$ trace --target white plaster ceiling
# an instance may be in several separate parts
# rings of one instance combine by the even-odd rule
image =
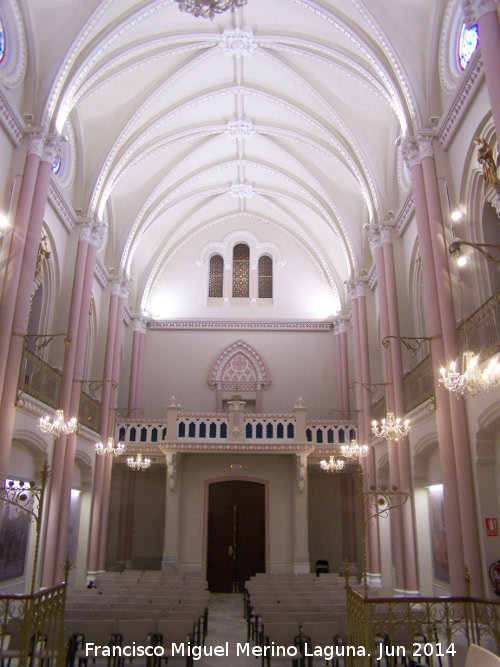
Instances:
[[[412,134],[426,122],[429,62],[438,57],[436,40],[446,3],[441,0],[249,0],[244,8],[216,16],[212,21],[181,13],[175,0],[33,0],[31,17],[38,50],[39,117],[61,131],[68,119],[77,138],[77,171],[71,203],[89,216],[106,220],[110,227],[104,261],[134,278],[138,311],[172,253],[194,264],[210,228],[211,237],[221,241],[228,231],[248,229],[264,242],[269,231],[283,253],[295,257],[300,246],[327,283],[336,285],[338,307],[345,308],[344,282],[372,264],[363,225],[386,218],[390,210],[397,210],[405,194],[398,188],[396,141],[402,134]],[[251,54],[225,53],[222,45],[235,29],[251,31]],[[227,137],[227,124],[239,120],[250,121],[251,136],[241,139]],[[231,185],[239,182],[252,185],[253,196],[245,199],[230,196]],[[199,275],[186,269],[182,275],[199,283]],[[295,316],[292,305],[278,317]]]

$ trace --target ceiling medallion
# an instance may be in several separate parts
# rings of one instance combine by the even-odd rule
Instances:
[[[186,12],[190,13],[197,17],[213,19],[216,14],[222,13],[230,9],[231,11],[246,4],[247,0],[177,0],[180,10]]]
[[[255,130],[250,120],[237,119],[233,121],[229,121],[226,126],[224,133],[229,139],[250,139],[255,135]]]
[[[252,197],[254,193],[252,185],[245,183],[238,182],[232,184],[230,190],[231,197],[243,199]]]
[[[242,29],[237,27],[232,29],[225,29],[221,36],[221,46],[223,50],[223,54],[227,56],[233,56],[237,58],[245,56],[252,56],[256,46],[255,38],[251,29]],[[241,4],[245,4],[243,1]]]

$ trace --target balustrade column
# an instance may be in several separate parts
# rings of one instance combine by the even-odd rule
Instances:
[[[399,317],[393,247],[390,226],[383,225],[381,232],[383,247],[383,258],[385,269],[386,288],[389,318],[389,327],[391,338],[390,349],[392,364],[395,414],[400,417],[404,417],[406,410],[405,395],[403,377],[403,368],[400,339]],[[397,447],[399,468],[400,490],[411,494],[411,499],[401,508],[403,535],[405,586],[405,594],[418,594],[418,582],[413,493],[411,461],[409,441],[406,437],[398,440]]]
[[[13,434],[16,410],[15,406],[18,386],[19,372],[23,354],[24,340],[28,325],[30,306],[38,252],[43,225],[43,219],[52,171],[52,167],[58,151],[58,143],[54,138],[46,141],[38,168],[23,256],[14,312],[12,329],[0,407],[0,476],[2,483],[7,475]]]
[[[419,149],[422,160],[422,166],[436,279],[439,308],[445,351],[449,359],[453,360],[457,358],[458,346],[454,308],[448,260],[449,256],[446,240],[439,195],[437,178],[433,154],[432,137],[419,137]],[[471,449],[469,440],[464,397],[450,395],[451,421],[454,444],[463,538],[465,562],[474,578],[472,589],[474,595],[479,596],[484,594],[480,548],[480,533],[479,529],[471,459]]]
[[[104,444],[107,440],[111,393],[111,383],[113,360],[113,352],[116,334],[118,306],[120,287],[120,282],[115,280],[112,284],[109,309],[106,346],[104,362],[103,381],[101,400],[100,437]],[[89,547],[88,570],[90,574],[98,572],[100,531],[102,508],[102,501],[104,477],[105,458],[101,456],[96,456],[94,478],[91,525]]]
[[[500,131],[500,73],[498,65],[500,61],[500,24],[496,0],[462,0],[462,6],[467,24],[469,28],[477,23],[478,27],[479,44],[484,67],[487,86],[490,99],[494,122],[497,129],[497,136]]]
[[[390,334],[390,324],[385,264],[382,239],[379,227],[371,226],[368,235],[377,270],[377,288],[380,322],[380,331],[382,341]],[[406,590],[405,577],[403,530],[403,518],[400,508],[395,508],[390,515],[390,523],[392,558],[395,574],[395,590],[400,591]],[[386,389],[385,395],[386,399],[386,412],[395,412],[393,384],[393,378],[392,357],[389,348],[382,347],[383,372]],[[400,487],[400,470],[398,445],[396,441],[388,439],[387,443],[389,459],[389,470],[390,486]]]
[[[102,225],[94,225],[90,231],[85,266],[79,317],[78,331],[75,343],[75,361],[69,411],[71,415],[78,415],[81,395],[89,319],[89,313],[97,252],[102,238]],[[77,440],[77,432],[67,435],[64,460],[64,472],[61,493],[61,505],[58,525],[56,562],[54,584],[62,582],[62,573],[57,564],[64,562],[67,554],[67,530],[69,519],[72,486]]]
[[[117,318],[115,330],[115,336],[113,348],[113,358],[111,379],[114,390],[111,395],[112,399],[109,406],[109,413],[107,429],[107,437],[114,437],[116,407],[120,369],[120,359],[123,331],[123,316],[129,289],[128,282],[122,281],[120,284],[120,288],[117,311]],[[112,465],[113,457],[106,457],[104,464],[101,504],[100,538],[99,549],[98,566],[100,571],[105,569],[109,511]]]
[[[71,392],[73,381],[79,323],[85,270],[91,226],[87,222],[79,226],[80,237],[77,250],[67,332],[67,338],[69,342],[66,348],[63,367],[61,386],[60,406],[66,420],[72,417],[78,417],[78,412],[74,415],[70,413]],[[62,495],[66,441],[66,435],[61,435],[55,439],[51,465],[51,472],[48,499],[44,557],[41,584],[45,587],[55,585],[55,580],[61,580],[63,573],[59,571],[56,554],[57,548],[61,505],[65,500]]]
[[[459,492],[455,457],[449,392],[437,381],[441,367],[445,365],[445,356],[433,254],[427,202],[420,154],[417,145],[411,142],[406,142],[403,149],[404,156],[410,170],[413,190],[422,274],[428,333],[430,340],[432,368],[434,383],[436,410],[436,423],[444,500],[444,510],[446,529],[446,540],[450,573],[451,593],[456,596],[467,594],[463,574],[465,570],[464,544],[460,514]]]
[[[18,288],[31,210],[38,170],[44,146],[44,136],[40,134],[29,135],[29,142],[20,191],[11,237],[0,307],[0,399],[2,394],[3,383],[6,369]]]

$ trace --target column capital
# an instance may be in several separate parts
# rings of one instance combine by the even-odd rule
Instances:
[[[428,157],[434,158],[433,140],[434,136],[432,134],[422,133],[418,135],[418,147],[421,159]]]
[[[392,244],[393,240],[392,237],[392,233],[395,225],[391,222],[384,222],[380,224],[380,233],[382,245],[388,244]]]
[[[334,317],[333,322],[334,331],[335,335],[345,333],[347,332],[347,326],[349,323],[349,318],[345,316],[338,315]]]
[[[497,6],[497,0],[462,0],[462,9],[467,27],[470,28],[476,24],[484,15],[490,12],[496,12]]]
[[[58,136],[52,135],[45,140],[41,158],[42,161],[47,162],[52,165],[53,165],[60,152],[60,144]]]
[[[382,246],[381,230],[379,226],[375,224],[366,225],[368,230],[367,235],[371,250],[373,255],[376,249]]]
[[[79,240],[89,242],[93,223],[91,218],[87,218],[79,216],[76,221],[76,227],[78,231],[79,236]]]
[[[41,158],[42,157],[45,141],[45,134],[39,130],[35,132],[30,132],[28,140],[28,155],[36,155]]]
[[[106,228],[104,224],[100,222],[94,222],[91,229],[89,241],[90,245],[97,246],[95,247],[100,247],[102,243],[105,234]]]
[[[142,334],[146,334],[147,324],[148,322],[146,318],[140,317],[136,317],[138,318],[133,318],[133,329],[134,333],[136,331]]]
[[[421,163],[421,158],[420,154],[419,149],[414,139],[405,139],[402,146],[402,156],[407,165],[410,170],[414,167]]]

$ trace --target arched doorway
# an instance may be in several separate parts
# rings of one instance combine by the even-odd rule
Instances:
[[[258,572],[265,572],[265,487],[264,483],[245,481],[222,481],[210,484],[209,488],[208,505],[207,578],[210,592],[242,592],[246,581]]]

